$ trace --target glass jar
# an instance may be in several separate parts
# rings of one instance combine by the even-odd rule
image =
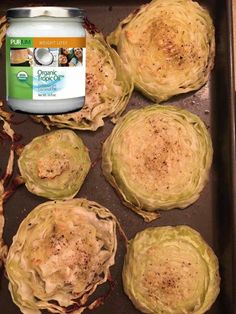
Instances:
[[[7,31],[6,44],[6,57],[7,101],[10,108],[15,111],[33,114],[54,114],[67,113],[79,110],[84,104],[85,99],[86,71],[85,67],[86,63],[86,33],[83,25],[84,15],[83,11],[77,8],[55,7],[21,7],[7,10],[7,17],[10,25]]]

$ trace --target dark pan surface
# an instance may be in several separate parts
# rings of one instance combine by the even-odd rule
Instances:
[[[236,248],[235,239],[236,224],[235,219],[235,164],[234,124],[235,120],[232,65],[231,16],[231,1],[208,0],[199,2],[209,9],[215,24],[217,49],[214,69],[209,82],[197,92],[179,96],[169,102],[199,115],[207,125],[212,136],[214,148],[214,159],[209,182],[196,203],[184,210],[175,210],[161,213],[161,218],[151,223],[146,223],[137,215],[122,205],[116,193],[103,177],[100,166],[101,144],[111,132],[113,125],[107,120],[104,127],[95,132],[77,132],[89,148],[92,161],[97,161],[91,170],[78,196],[83,197],[96,201],[110,209],[118,218],[128,237],[132,238],[137,232],[151,226],[187,224],[199,231],[205,239],[212,247],[219,258],[222,281],[221,286],[221,292],[215,304],[209,312],[211,314],[236,314],[235,261]],[[88,18],[94,23],[106,34],[113,30],[120,20],[130,12],[144,2],[139,0],[103,1],[90,0],[86,1],[55,1],[34,1],[33,4],[77,6],[86,9]],[[6,222],[4,236],[6,243],[10,245],[20,223],[33,207],[47,200],[31,194],[22,185],[5,205],[5,212]],[[102,306],[92,312],[98,314],[132,314],[139,313],[134,307],[122,290],[121,274],[125,250],[123,241],[119,236],[119,244],[115,265],[111,270],[115,284],[115,288]],[[24,135],[20,143],[26,144],[36,136],[47,132],[44,127],[33,122],[27,115],[15,114],[17,120],[28,119],[23,123],[13,126],[17,133]],[[0,290],[0,314],[20,314],[19,310],[13,303],[7,288],[7,279],[1,275]],[[0,99],[5,99],[5,55],[3,49],[0,53]],[[127,109],[138,108],[151,102],[135,91]],[[15,1],[11,0],[0,4],[0,15],[4,14],[7,8],[32,4],[28,1]],[[7,156],[7,147],[0,144],[1,167]],[[97,294],[101,295],[108,289],[107,285],[97,288]]]

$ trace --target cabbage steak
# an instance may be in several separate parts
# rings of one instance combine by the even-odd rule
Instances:
[[[130,111],[118,121],[112,132],[103,145],[102,160],[102,167],[104,175],[107,179],[115,188],[121,196],[125,204],[149,221],[158,217],[156,210],[168,210],[174,208],[184,208],[195,202],[198,198],[208,178],[209,171],[212,161],[213,152],[211,139],[206,127],[199,117],[185,110],[177,108],[173,106],[150,105],[141,109]]]
[[[56,130],[35,138],[27,145],[24,148],[18,161],[19,170],[27,188],[31,193],[50,199],[70,199],[74,197],[80,189],[83,182],[90,168],[91,164],[88,150],[83,143],[80,137],[76,135],[73,131],[64,129],[65,130]]]
[[[150,228],[138,233],[130,242],[123,269],[123,283],[125,292],[129,297],[137,309],[144,313],[155,314],[202,314],[209,310],[219,294],[220,288],[220,280],[218,259],[212,250],[197,231],[187,226],[178,226],[176,227],[166,226]]]
[[[9,288],[14,302],[24,314],[40,314],[42,310],[63,314],[68,313],[80,314],[87,308],[91,309],[97,306],[96,300],[89,304],[87,302],[89,296],[95,291],[97,286],[107,281],[110,267],[114,262],[117,245],[116,234],[116,219],[109,210],[94,202],[83,199],[74,199],[66,201],[51,201],[41,204],[31,211],[21,224],[10,248],[6,263],[6,269],[9,280]]]
[[[142,6],[132,13],[119,24],[115,31],[108,36],[108,41],[111,45],[116,46],[117,50],[137,89],[152,100],[159,102],[166,100],[172,96],[199,89],[203,85],[207,82],[214,63],[215,47],[214,26],[211,18],[207,10],[201,7],[197,2],[189,0],[154,0],[147,4]]]

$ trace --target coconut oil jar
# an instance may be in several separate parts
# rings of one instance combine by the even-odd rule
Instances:
[[[23,112],[33,114],[56,114],[72,112],[81,109],[84,104],[85,99],[86,71],[85,67],[86,61],[86,34],[83,24],[84,16],[83,11],[77,8],[55,7],[21,7],[7,10],[7,17],[10,25],[7,31],[6,44],[6,61],[7,101],[10,108],[15,111]]]

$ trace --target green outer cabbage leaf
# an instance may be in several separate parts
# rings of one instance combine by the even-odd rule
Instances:
[[[83,143],[82,139],[71,130],[56,130],[33,139],[29,144],[25,146],[18,161],[19,170],[27,188],[32,193],[50,199],[71,199],[78,193],[90,169],[91,163],[87,147]]]
[[[94,131],[105,124],[103,120],[106,117],[111,117],[114,123],[124,110],[131,96],[133,89],[133,84],[126,71],[118,55],[105,41],[101,33],[95,33],[94,35],[87,33],[86,54],[86,99],[84,107],[80,111],[69,114],[42,116],[32,116],[36,121],[44,123],[49,128],[53,125],[60,127],[66,127],[74,129],[89,130]]]
[[[107,281],[109,273],[109,268],[113,265],[117,247],[116,230],[116,219],[110,211],[97,203],[83,199],[74,199],[66,201],[50,201],[39,205],[31,211],[21,224],[10,248],[6,263],[6,269],[9,280],[9,288],[14,302],[24,314],[40,314],[42,309],[46,309],[53,313],[63,313],[75,306],[75,310],[69,312],[78,314],[87,308],[93,308],[97,301],[89,305],[86,303],[89,296],[95,291],[97,286]]]
[[[144,95],[153,100],[159,102],[164,101],[175,95],[199,89],[203,85],[207,82],[214,63],[215,48],[214,27],[209,13],[196,2],[189,0],[154,0],[147,4],[142,6],[132,13],[119,24],[115,31],[110,34],[107,38],[108,43],[117,47],[117,50],[137,89],[141,91]]]
[[[210,136],[204,124],[199,117],[185,110],[172,106],[151,105],[140,109],[130,111],[118,121],[112,132],[103,145],[102,158],[102,169],[106,178],[122,198],[125,205],[129,207],[142,216],[147,221],[155,219],[159,215],[155,210],[168,210],[174,208],[185,208],[197,200],[207,180],[212,161],[213,150]]]
[[[173,227],[169,226],[161,227],[148,228],[138,233],[130,242],[124,263],[123,272],[123,284],[125,292],[129,297],[136,308],[145,313],[154,314],[202,314],[209,310],[219,294],[220,288],[220,280],[218,260],[213,251],[197,231],[187,226],[181,226]]]

